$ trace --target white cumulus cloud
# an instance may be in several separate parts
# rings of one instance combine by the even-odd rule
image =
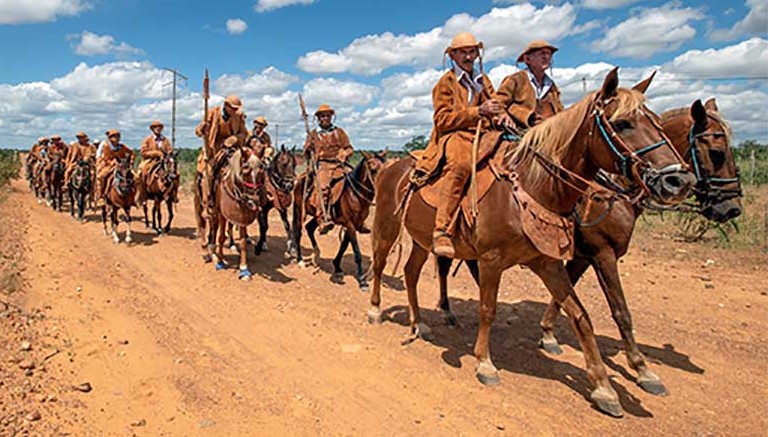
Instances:
[[[84,31],[79,35],[70,35],[69,38],[75,41],[73,48],[75,53],[84,56],[110,55],[114,55],[119,57],[135,55],[142,55],[144,52],[140,49],[131,46],[126,43],[122,42],[118,44],[111,35],[98,35],[88,31]]]
[[[682,44],[695,36],[697,31],[688,23],[705,18],[700,10],[689,7],[681,7],[680,2],[670,2],[660,7],[642,9],[632,17],[607,29],[603,38],[593,42],[591,46],[593,50],[617,56],[646,59],[660,52],[676,50]]]
[[[228,33],[233,34],[241,34],[245,32],[248,27],[247,23],[243,20],[238,18],[239,19],[228,19],[226,23],[226,28]]]
[[[254,8],[258,12],[265,12],[282,8],[287,6],[296,5],[306,5],[314,3],[317,0],[258,0]]]
[[[729,29],[717,29],[710,33],[710,38],[714,40],[732,40],[742,36],[754,34],[765,34],[768,29],[768,3],[764,0],[746,0],[745,3],[749,10],[747,14],[743,19],[736,23]]]
[[[574,33],[574,29],[579,33],[591,29],[594,25],[575,27],[576,11],[574,6],[567,3],[561,6],[546,6],[539,8],[527,3],[503,8],[494,8],[486,14],[476,18],[464,12],[450,17],[443,26],[422,33],[397,35],[389,32],[357,38],[347,46],[334,53],[320,50],[307,53],[298,60],[297,66],[304,71],[314,73],[337,73],[348,72],[366,75],[375,75],[390,67],[405,65],[424,66],[439,65],[444,50],[456,34],[463,31],[471,31],[487,46],[485,57],[489,60],[516,57],[531,39],[541,39],[554,41]]]
[[[82,12],[91,8],[92,1],[87,0],[0,0],[0,24],[17,24],[55,21],[60,16],[68,16],[77,15]]]
[[[616,9],[621,8],[638,2],[641,0],[584,0],[581,2],[581,6],[588,9],[594,9],[598,10],[607,9]]]
[[[289,86],[299,80],[297,77],[281,71],[274,67],[270,66],[259,73],[253,73],[245,76],[224,74],[215,80],[215,88],[218,93],[222,95],[237,94],[243,96],[255,96],[265,94],[277,94],[287,90]]]
[[[692,50],[677,56],[666,66],[666,70],[691,76],[704,78],[711,77],[727,78],[737,76],[745,77],[764,76],[768,73],[768,40],[760,38],[753,38],[737,44],[720,49]]]

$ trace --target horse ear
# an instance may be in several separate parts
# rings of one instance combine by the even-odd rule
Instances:
[[[606,99],[617,95],[617,91],[619,82],[618,73],[618,67],[616,67],[610,71],[605,78],[600,92],[600,98]]]
[[[717,105],[715,97],[708,99],[704,105],[704,107],[708,110],[719,112],[718,106]]]
[[[690,110],[691,116],[694,121],[694,132],[702,132],[706,129],[707,123],[707,112],[704,106],[701,102],[701,100],[696,100],[692,105]]]
[[[640,92],[644,94],[652,81],[652,80],[657,72],[658,71],[654,70],[649,77],[636,84],[632,89]]]
[[[296,154],[296,145],[294,145],[291,149],[291,154],[294,155]]]
[[[285,144],[281,144],[281,153],[285,153],[286,149],[285,148]]]
[[[364,151],[360,151],[361,154],[365,160],[367,160],[371,158],[370,154],[368,152]]]
[[[378,156],[383,159],[387,159],[386,158],[389,152],[388,149],[388,145],[384,150],[379,153]]]

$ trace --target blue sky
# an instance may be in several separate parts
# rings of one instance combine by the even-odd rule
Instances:
[[[303,129],[297,115],[296,92],[304,92],[310,105],[328,102],[338,107],[338,123],[350,131],[353,143],[365,148],[399,147],[413,135],[428,134],[431,111],[429,92],[442,68],[442,48],[456,31],[471,30],[486,42],[486,70],[496,82],[514,70],[514,58],[529,39],[545,38],[562,48],[555,56],[554,80],[562,87],[567,104],[581,96],[581,77],[586,78],[589,88],[596,88],[609,66],[618,65],[626,82],[635,81],[653,69],[662,71],[650,89],[651,107],[658,111],[688,105],[696,98],[716,97],[725,116],[732,122],[737,139],[755,138],[768,143],[768,7],[764,0],[724,1],[670,1],[598,0],[527,2],[500,0],[440,0],[371,2],[346,0],[261,0],[224,2],[119,0],[50,0],[43,5],[33,0],[0,0],[0,146],[27,146],[38,136],[56,132],[66,136],[82,128],[98,139],[106,128],[119,127],[128,145],[136,147],[150,120],[158,117],[170,125],[169,78],[160,68],[176,67],[190,79],[180,92],[177,144],[191,148],[200,145],[191,132],[202,105],[199,94],[203,69],[209,67],[217,96],[235,92],[242,96],[250,119],[261,113],[280,126],[282,140],[300,143]]]

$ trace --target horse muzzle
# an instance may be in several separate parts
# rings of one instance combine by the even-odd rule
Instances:
[[[685,169],[679,164],[675,164],[659,169],[649,168],[644,171],[642,175],[642,180],[648,189],[653,200],[665,204],[676,204],[682,202],[690,196],[696,182],[695,175]]]
[[[714,221],[718,223],[724,223],[738,217],[742,214],[742,209],[740,203],[735,199],[729,199],[719,202],[713,202],[703,201],[701,209],[701,213],[706,219]]]

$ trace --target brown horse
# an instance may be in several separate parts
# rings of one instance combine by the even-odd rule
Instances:
[[[159,235],[170,232],[172,220],[174,216],[173,211],[173,204],[176,198],[180,182],[180,177],[178,171],[177,161],[178,151],[171,153],[166,153],[160,161],[151,166],[148,172],[144,177],[147,197],[147,201],[153,201],[152,214],[152,229]],[[162,215],[161,208],[163,201],[166,205],[168,213],[168,221],[165,227],[162,226]],[[149,229],[148,210],[146,202],[143,206],[145,225]]]
[[[474,353],[479,362],[476,375],[483,384],[496,386],[500,381],[489,351],[490,330],[495,316],[497,295],[502,272],[517,264],[525,265],[541,278],[552,295],[567,313],[581,345],[587,365],[587,376],[596,388],[590,396],[600,410],[614,416],[623,415],[617,394],[611,386],[596,343],[591,322],[573,289],[562,261],[544,254],[524,229],[522,198],[528,197],[527,204],[534,202],[563,217],[568,217],[587,187],[586,181],[594,178],[600,169],[615,173],[623,173],[637,182],[659,202],[665,204],[677,203],[685,199],[693,185],[693,176],[684,170],[680,156],[674,152],[658,123],[658,117],[647,109],[641,91],[618,88],[618,74],[615,68],[606,77],[601,89],[530,130],[521,141],[515,152],[502,166],[508,175],[494,184],[480,201],[474,227],[460,219],[453,240],[458,259],[476,260],[480,291],[480,322]],[[381,321],[380,281],[388,252],[387,244],[378,244],[377,239],[395,241],[400,230],[400,216],[395,214],[407,190],[408,180],[397,173],[402,164],[384,170],[378,182],[378,192],[374,228],[374,287],[371,294],[370,321]],[[432,242],[435,212],[416,190],[401,214],[403,226],[413,240],[412,250],[405,267],[412,333],[423,337],[429,335],[429,329],[421,320],[416,287],[422,266],[427,259]]]
[[[46,168],[45,174],[48,196],[49,205],[55,210],[61,211],[63,202],[64,177],[65,169],[64,157],[59,153],[53,153],[50,157],[49,165]]]
[[[102,213],[103,229],[104,235],[109,235],[107,228],[107,223],[108,209],[111,226],[111,234],[115,244],[120,244],[120,239],[117,230],[119,224],[118,215],[118,210],[122,209],[125,215],[124,219],[126,223],[127,229],[125,239],[126,244],[132,243],[131,226],[131,218],[130,211],[134,201],[135,194],[134,177],[130,160],[128,159],[121,159],[114,168],[113,174],[106,179],[105,201],[102,207]]]
[[[342,257],[351,243],[356,265],[356,280],[361,291],[368,291],[367,277],[362,267],[362,258],[357,237],[357,231],[365,221],[368,215],[375,196],[375,182],[381,169],[384,165],[388,151],[384,151],[373,153],[361,152],[363,158],[350,173],[346,174],[344,178],[336,183],[343,184],[342,191],[338,201],[331,207],[329,212],[334,223],[343,227],[343,237],[338,251],[333,260],[334,271],[330,280],[339,283],[343,282],[344,273],[341,267]],[[305,265],[301,253],[301,243],[302,228],[305,213],[311,218],[305,225],[312,246],[315,266],[319,266],[320,258],[320,252],[314,233],[318,226],[315,208],[310,202],[311,188],[305,191],[306,173],[299,178],[294,188],[293,230],[297,261],[301,267]]]
[[[625,345],[629,366],[638,373],[637,384],[651,394],[666,395],[667,390],[660,378],[650,370],[643,355],[636,344],[631,316],[624,293],[618,269],[618,260],[626,254],[634,229],[635,223],[644,210],[642,203],[619,200],[613,204],[593,207],[590,217],[583,217],[584,211],[583,205],[576,209],[582,223],[576,234],[576,251],[574,257],[565,267],[574,286],[591,265],[595,271]],[[722,223],[741,215],[739,174],[730,144],[730,130],[717,109],[716,102],[712,99],[704,105],[697,99],[690,108],[681,108],[668,111],[661,115],[661,125],[681,155],[685,156],[696,176],[695,196],[698,203],[695,209],[707,219]],[[554,335],[554,326],[560,307],[553,299],[541,322],[543,333],[541,345],[546,351],[555,354],[563,353]],[[621,189],[632,190],[629,186],[623,185]]]
[[[227,223],[231,223],[238,226],[239,230],[240,249],[239,258],[239,279],[248,281],[252,276],[247,264],[246,228],[258,217],[261,202],[266,193],[264,187],[265,178],[263,164],[249,148],[241,148],[232,152],[225,165],[221,170],[216,186],[215,206],[212,217],[208,221],[209,231],[204,247],[205,253],[203,258],[207,261],[211,259],[211,248],[213,241],[217,243],[215,254],[217,270],[223,270],[228,268],[228,264],[224,257],[223,249],[226,238]],[[204,229],[198,228],[198,235],[205,240]],[[200,215],[199,220],[205,224],[205,220]]]
[[[72,174],[69,182],[68,191],[70,203],[70,214],[73,219],[75,218],[75,208],[77,208],[77,220],[82,223],[84,219],[84,212],[86,199],[93,190],[92,180],[94,171],[91,160],[80,160],[76,163],[76,167]]]
[[[266,188],[268,195],[262,205],[258,219],[260,235],[254,249],[256,255],[268,250],[266,241],[268,229],[268,214],[273,209],[278,211],[286,232],[286,253],[291,256],[294,254],[293,236],[291,232],[291,225],[288,219],[288,210],[293,202],[292,193],[296,178],[295,173],[297,162],[294,150],[286,150],[284,144],[271,161],[266,171]]]
[[[48,163],[48,157],[43,157],[37,160],[36,160],[32,167],[32,186],[36,200],[40,204],[47,198],[47,186],[45,169]]]

